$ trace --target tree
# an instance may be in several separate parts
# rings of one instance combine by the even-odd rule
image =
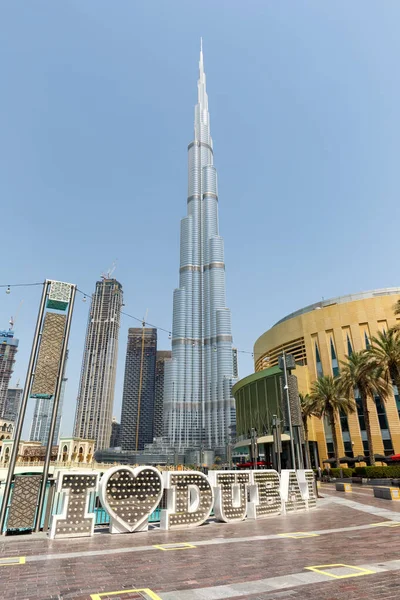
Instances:
[[[307,465],[307,469],[311,467],[311,462],[309,448],[308,437],[309,439],[308,430],[308,418],[315,415],[315,413],[313,410],[313,405],[309,394],[303,394],[299,393],[299,396],[301,412],[303,425],[305,442],[305,449]]]
[[[385,331],[379,331],[376,337],[371,337],[370,346],[367,352],[370,360],[373,365],[382,370],[382,376],[386,379],[387,383],[396,385],[400,395],[400,331],[395,327]]]
[[[363,350],[359,352],[354,352],[348,357],[346,361],[341,361],[342,368],[339,377],[339,385],[341,392],[346,398],[351,399],[355,396],[355,390],[358,390],[364,417],[368,443],[370,464],[375,465],[373,442],[371,430],[370,415],[368,405],[368,398],[374,399],[375,396],[380,396],[382,400],[386,400],[389,393],[389,387],[382,375],[382,369],[376,365],[375,361],[371,361],[369,350]]]
[[[335,426],[337,418],[338,410],[347,414],[355,412],[356,408],[354,399],[344,397],[341,392],[338,379],[331,376],[322,376],[312,384],[310,397],[313,414],[321,418],[327,417],[329,423],[332,431],[332,434],[336,466],[339,467],[339,452],[337,435]]]
[[[398,300],[394,306],[393,308],[395,316],[396,315],[400,315],[400,300]]]

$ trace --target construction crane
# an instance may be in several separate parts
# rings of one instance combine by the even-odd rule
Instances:
[[[138,401],[138,411],[137,415],[136,438],[136,442],[135,446],[136,452],[138,449],[139,428],[140,420],[141,399],[142,391],[143,370],[144,354],[145,329],[148,312],[148,309],[147,309],[142,321],[142,340],[141,351],[140,374],[139,378]]]
[[[24,300],[21,300],[15,313],[15,315],[10,317],[9,324],[10,326],[9,331],[12,331],[14,328],[15,323]]]
[[[106,279],[110,279],[112,275],[116,268],[117,264],[117,260],[114,260],[111,266],[108,270],[109,271],[104,272],[101,274],[101,278],[104,280]]]

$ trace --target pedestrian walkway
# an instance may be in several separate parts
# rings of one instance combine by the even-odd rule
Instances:
[[[320,489],[323,496],[316,509],[257,521],[247,521],[237,524],[210,523],[201,527],[179,531],[161,531],[156,527],[147,532],[118,535],[100,533],[91,538],[49,540],[45,535],[9,537],[0,539],[0,571],[3,590],[7,590],[7,599],[36,600],[137,600],[203,600],[232,599],[264,600],[350,599],[365,598],[373,600],[395,599],[400,583],[400,508],[397,503],[378,499],[366,494],[339,493],[327,484]]]

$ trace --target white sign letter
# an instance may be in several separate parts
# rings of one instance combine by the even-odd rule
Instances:
[[[209,518],[213,504],[213,490],[206,476],[199,472],[167,472],[163,473],[164,484],[167,494],[167,508],[161,511],[160,524],[160,528],[165,530],[195,527],[201,525]]]
[[[274,470],[254,470],[252,473],[252,484],[250,487],[250,501],[248,507],[248,519],[258,519],[282,513],[282,500],[280,494],[280,481],[278,473]]]
[[[210,471],[208,475],[210,481],[214,489],[215,502],[214,503],[214,509],[215,517],[220,521],[229,523],[241,521],[245,519],[247,510],[247,491],[250,480],[250,472],[224,471]]]
[[[88,472],[72,473],[64,471],[59,471],[57,478],[57,483],[56,492],[63,494],[62,503],[62,514],[54,515],[52,521],[50,534],[50,538],[77,537],[88,536],[92,536],[94,532],[95,516],[93,512],[89,513],[89,506],[90,492],[94,492],[97,488],[98,474],[92,471]]]
[[[280,491],[286,512],[297,510],[305,509],[313,507],[316,505],[316,500],[313,482],[314,477],[312,470],[281,470],[281,482]]]

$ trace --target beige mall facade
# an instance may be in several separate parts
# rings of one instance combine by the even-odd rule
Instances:
[[[400,296],[400,288],[385,288],[336,298],[311,305],[293,313],[282,319],[258,339],[254,346],[255,371],[258,372],[277,365],[279,356],[283,350],[295,356],[297,367],[293,372],[299,371],[299,392],[309,393],[311,384],[320,375],[337,375],[340,368],[340,361],[345,359],[348,354],[368,347],[371,337],[382,331],[400,323],[400,319],[394,315],[393,308]],[[389,455],[400,452],[400,397],[395,387],[392,396],[385,402],[373,398],[368,399],[375,453]],[[340,448],[340,456],[355,456],[368,454],[368,446],[361,404],[356,397],[358,412],[348,416],[341,416],[337,429]],[[333,455],[332,433],[323,421],[313,418],[310,424],[310,439],[317,442],[320,465],[323,460]]]

